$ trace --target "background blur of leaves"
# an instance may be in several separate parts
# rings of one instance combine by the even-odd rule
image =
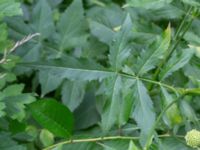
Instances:
[[[44,148],[64,140],[114,136],[136,137],[138,140],[111,140],[105,141],[68,144],[56,147],[56,149],[71,150],[81,149],[96,150],[140,150],[146,146],[152,150],[190,150],[183,138],[186,132],[194,128],[199,129],[199,122],[200,66],[200,20],[199,16],[200,2],[196,0],[0,0],[0,58],[4,58],[5,51],[9,51],[16,42],[22,40],[25,36],[40,32],[40,36],[35,37],[7,55],[6,60],[0,64],[0,150],[35,150]],[[167,106],[179,98],[181,99],[169,108],[163,115],[157,124],[156,122],[158,117]],[[153,141],[149,140],[150,136],[154,137]],[[157,70],[159,74],[155,75]]]

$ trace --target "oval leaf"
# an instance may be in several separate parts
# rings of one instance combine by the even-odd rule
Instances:
[[[32,115],[37,122],[42,126],[52,132],[55,136],[64,137],[69,137],[71,134],[73,126],[73,118],[72,114],[69,109],[65,106],[57,102],[56,100],[52,99],[41,99],[43,100],[39,100],[29,105],[30,107],[29,106]]]

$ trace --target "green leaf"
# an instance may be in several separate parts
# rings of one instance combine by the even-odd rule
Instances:
[[[39,0],[33,10],[32,17],[33,26],[32,26],[36,32],[42,33],[41,34],[42,38],[46,38],[50,36],[52,32],[53,30],[54,32],[54,25],[53,21],[52,12],[51,8],[46,0],[40,0],[40,2]]]
[[[82,0],[74,0],[72,3],[61,16],[61,18],[59,22],[58,23],[58,30],[60,35],[59,40],[60,50],[62,51],[65,49],[71,48],[77,46],[82,46],[86,39],[86,35],[87,25],[85,21]]]
[[[140,76],[146,73],[150,70],[154,68],[160,60],[161,59],[163,58],[167,51],[169,47],[171,38],[171,30],[170,26],[168,26],[164,33],[163,38],[157,42],[157,43],[150,47],[151,48],[144,51],[145,50],[143,50],[137,60],[137,64],[136,68],[138,73]]]
[[[171,138],[163,138],[159,144],[159,150],[193,150],[193,148],[189,148],[188,146],[178,139],[174,137],[169,137]]]
[[[180,107],[181,113],[184,115],[182,116],[189,120],[193,122],[199,122],[195,113],[195,111],[193,107],[189,104],[190,103],[185,100],[184,100],[180,102]]]
[[[135,145],[133,141],[130,141],[128,150],[139,150],[139,148]]]
[[[54,60],[56,61],[51,61],[43,63],[30,63],[18,64],[21,66],[25,67],[29,67],[45,71],[51,72],[51,74],[52,74],[58,78],[67,78],[73,80],[86,80],[84,81],[90,80],[88,81],[95,80],[101,80],[108,77],[115,75],[116,74],[105,69],[101,66],[92,61],[82,60],[79,62],[71,60],[59,61],[61,60]]]
[[[54,135],[52,133],[45,129],[42,129],[40,133],[39,138],[44,147],[46,147],[52,145],[54,142]]]
[[[84,97],[86,84],[84,83],[86,82],[80,81],[65,81],[63,84],[62,89],[62,93],[61,91],[62,97],[62,103],[68,107],[71,111],[75,110],[80,104],[82,101]]]
[[[182,117],[180,113],[180,111],[177,104],[173,104],[166,112],[166,113],[163,118],[165,123],[170,127],[174,127],[172,126],[177,125],[179,124],[183,121]],[[165,88],[161,87],[162,95],[164,103],[164,108],[167,107],[170,103],[174,101],[173,97],[169,94]]]
[[[56,89],[61,83],[63,79],[64,78],[58,77],[55,75],[49,70],[40,70],[39,73],[39,82],[41,85],[42,97],[46,95],[48,93]]]
[[[29,104],[35,101],[35,98],[29,94],[20,94],[18,95],[5,97],[3,100],[5,104],[6,108],[3,110],[6,112],[7,116],[11,117],[12,119],[16,119],[20,121],[26,116],[25,109],[26,108],[25,104]]]
[[[17,142],[12,139],[10,134],[9,133],[1,132],[0,133],[0,144],[1,142],[0,146],[0,149],[3,150],[26,150],[26,147],[22,145],[19,145]]]
[[[56,136],[63,137],[69,137],[71,134],[73,127],[73,116],[72,114],[67,107],[57,102],[56,100],[52,99],[41,99],[29,105],[30,110],[32,115],[37,122],[45,128],[49,130],[51,132]]]
[[[14,1],[16,0],[1,0],[0,3],[0,20],[5,16],[9,16],[20,15],[22,14],[22,10],[20,8],[20,3],[16,2]]]
[[[195,7],[200,7],[200,2],[197,0],[182,0],[182,2]]]
[[[114,32],[114,31],[104,25],[99,23],[100,22],[93,21],[88,22],[90,23],[90,29],[92,34],[100,40],[98,41],[100,41],[107,44],[108,45],[110,45],[113,39],[115,33]]]
[[[0,34],[1,32],[0,39],[0,53],[3,53],[7,47],[8,48],[11,44],[11,42],[7,39],[8,37],[7,27],[6,24],[0,24]]]
[[[160,80],[164,80],[166,78],[174,72],[181,68],[189,62],[189,61],[192,57],[194,53],[193,49],[186,49],[185,51],[184,49],[180,55],[177,55],[175,52],[166,64],[162,70],[160,74]]]
[[[173,0],[127,0],[127,4],[123,7],[130,7],[128,6],[137,7],[141,7],[147,9],[157,9],[165,6],[166,4],[171,2]]]
[[[129,14],[128,14],[119,32],[116,33],[114,37],[113,41],[110,45],[110,52],[109,57],[110,63],[115,70],[120,70],[122,67],[123,63],[125,60],[130,54],[130,50],[131,50],[129,46],[128,45],[129,40],[131,33],[132,22]]]
[[[134,94],[134,98],[135,102],[134,103],[135,107],[133,112],[133,116],[136,121],[138,125],[141,129],[140,141],[142,145],[144,145],[148,136],[148,135],[152,128],[155,122],[155,114],[152,101],[150,97],[147,92],[147,90],[144,85],[141,81],[137,80],[135,83],[135,86],[133,90]]]
[[[76,129],[85,129],[94,125],[98,123],[100,119],[100,116],[97,110],[96,105],[96,101],[94,93],[90,92],[86,93],[84,98],[81,104],[76,108],[74,112],[75,124]]]
[[[118,117],[122,99],[121,94],[122,83],[121,78],[120,76],[117,76],[110,79],[109,80],[112,88],[110,90],[111,98],[107,103],[101,117],[102,117],[102,120],[101,125],[103,130],[107,132],[108,131],[111,129],[114,124],[116,124]]]

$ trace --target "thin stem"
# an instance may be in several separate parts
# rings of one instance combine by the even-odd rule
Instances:
[[[153,80],[157,80],[159,74],[161,70],[161,69],[163,66],[168,60],[176,49],[176,48],[178,45],[180,41],[183,37],[187,31],[191,24],[193,20],[193,18],[190,19],[188,25],[187,23],[187,27],[185,28],[184,28],[186,24],[185,24],[187,19],[190,14],[192,10],[192,7],[190,7],[187,13],[179,26],[176,32],[174,39],[175,43],[170,47],[168,52],[165,56],[163,60],[163,62],[162,60],[155,72],[153,76]],[[154,85],[155,84],[150,84],[149,89],[149,90],[153,90],[152,89]],[[181,35],[181,31],[183,31],[182,33]]]
[[[94,138],[80,139],[68,140],[52,145],[43,149],[44,150],[50,150],[58,146],[66,144],[79,143],[94,142],[106,141],[111,140],[139,140],[139,137],[127,136],[110,136],[106,137],[100,137]],[[166,138],[172,136],[169,134],[162,134],[164,135],[160,135],[157,137],[162,138]],[[176,137],[181,138],[182,138],[184,137],[180,135],[176,135]]]

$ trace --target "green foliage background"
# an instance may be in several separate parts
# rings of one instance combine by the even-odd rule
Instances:
[[[188,150],[193,149],[186,145],[184,138],[187,131],[200,128],[199,122],[200,68],[200,20],[199,16],[200,2],[196,0],[70,0],[0,0],[0,7],[0,100],[0,150],[35,150],[40,149],[51,150],[138,150]],[[40,36],[32,36],[28,41],[24,40],[38,32]]]

